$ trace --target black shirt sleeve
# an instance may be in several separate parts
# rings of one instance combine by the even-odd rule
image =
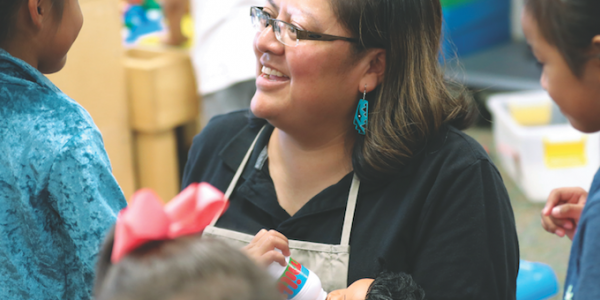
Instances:
[[[461,170],[447,170],[437,178],[439,182],[433,186],[420,217],[416,242],[415,259],[412,272],[415,279],[425,290],[427,299],[487,299],[515,299],[516,281],[519,254],[514,218],[507,193],[497,169],[486,159],[478,159]]]

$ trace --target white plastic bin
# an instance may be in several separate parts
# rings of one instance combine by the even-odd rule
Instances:
[[[536,91],[494,95],[488,100],[487,105],[493,115],[493,129],[496,151],[502,166],[530,200],[536,202],[545,202],[550,192],[555,188],[577,186],[589,190],[593,177],[600,165],[600,133],[584,134],[573,128],[551,101],[549,95],[543,91]],[[531,124],[526,126],[520,124]]]

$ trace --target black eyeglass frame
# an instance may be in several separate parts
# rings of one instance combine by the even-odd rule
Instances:
[[[301,29],[294,25],[284,21],[272,18],[267,16],[267,26],[274,26],[274,22],[280,22],[292,27],[296,32],[296,40],[310,40],[329,41],[342,40],[355,43],[359,43],[359,40],[355,38],[344,37],[314,32]],[[264,7],[252,6],[250,9],[250,16],[252,17],[253,13],[253,9],[257,9],[264,14]]]

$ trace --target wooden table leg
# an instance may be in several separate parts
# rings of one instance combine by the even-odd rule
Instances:
[[[159,195],[164,202],[171,200],[174,196],[178,194],[180,188],[179,175],[177,156],[177,144],[175,130],[169,130],[167,131],[152,133],[145,133],[137,132],[135,137],[136,141],[137,156],[136,159],[138,174],[138,184],[140,188],[150,187]]]

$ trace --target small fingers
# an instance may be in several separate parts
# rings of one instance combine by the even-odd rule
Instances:
[[[566,188],[560,188],[552,190],[548,198],[545,206],[542,211],[542,214],[549,216],[553,208],[558,205],[562,203],[575,203],[584,202],[587,197],[587,192],[583,189],[579,187],[568,187]]]
[[[542,215],[541,220],[541,224],[544,229],[545,230],[550,233],[556,233],[557,228],[558,228],[554,222],[553,222],[552,218],[544,215]]]
[[[547,232],[555,234],[560,237],[564,237],[566,235],[570,235],[576,229],[574,224],[572,220],[568,219],[557,219],[552,217],[542,216],[541,221],[543,227]]]
[[[270,231],[268,235],[263,236],[259,242],[259,247],[263,249],[264,253],[271,250],[278,249],[284,254],[282,255],[290,256],[288,242],[287,238],[281,234],[277,232],[277,234],[273,234],[272,235]]]
[[[258,264],[265,267],[269,266],[271,263],[276,262],[280,264],[281,266],[285,266],[287,264],[285,256],[281,253],[277,251],[273,250],[272,250],[265,253],[259,258],[258,259]]]
[[[261,229],[254,237],[252,241],[253,242],[260,240],[265,234],[267,234],[268,231],[265,229]]]
[[[248,252],[251,252],[253,248],[254,248],[258,245],[260,240],[267,232],[267,230],[265,229],[261,229],[254,237],[251,242],[247,245],[243,247],[244,250]]]
[[[285,256],[290,256],[291,254],[289,248],[289,241],[286,236],[285,236],[279,232],[274,230],[270,230],[263,236],[264,242],[264,244],[271,245],[275,248],[279,249]]]
[[[290,256],[290,252],[288,244],[288,239],[282,234],[274,230],[268,230],[263,229],[257,233],[251,242],[246,246],[243,249],[246,253],[260,264],[262,265],[269,264],[276,259],[281,263],[285,263],[285,256]],[[279,249],[281,252],[275,250]]]
[[[584,207],[584,204],[572,204],[568,203],[570,204],[565,204],[554,207],[551,211],[551,216],[555,218],[568,219],[572,219],[576,221],[577,224],[581,214]]]
[[[549,216],[551,211],[559,200],[560,194],[558,193],[560,193],[558,189],[555,189],[551,191],[551,192],[542,211],[542,215],[545,216]]]

